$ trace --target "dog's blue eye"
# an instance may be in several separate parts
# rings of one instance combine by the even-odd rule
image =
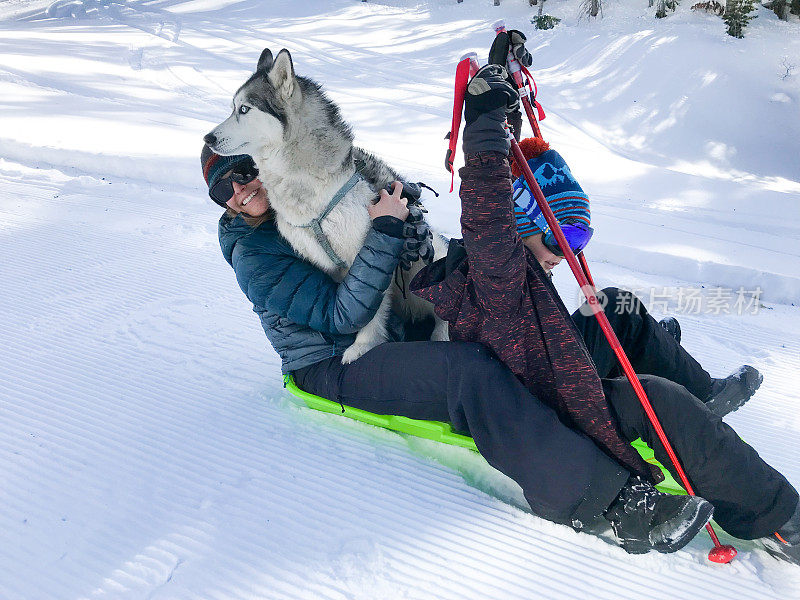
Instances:
[[[240,114],[246,114],[250,109],[250,107],[243,105],[241,105],[239,110]]]

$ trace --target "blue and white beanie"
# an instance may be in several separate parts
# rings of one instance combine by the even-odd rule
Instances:
[[[590,210],[588,197],[573,176],[567,164],[558,152],[549,149],[527,161],[550,207],[559,223],[580,222],[590,225]],[[550,228],[522,176],[513,183],[513,195],[515,203],[514,212],[517,224],[517,231],[523,238],[540,233],[550,233]]]

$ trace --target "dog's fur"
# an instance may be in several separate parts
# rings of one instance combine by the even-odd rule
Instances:
[[[341,117],[338,107],[326,97],[317,83],[305,77],[295,75],[290,53],[283,48],[274,60],[270,50],[265,48],[258,62],[256,71],[239,89],[234,96],[232,114],[204,138],[212,150],[221,155],[248,154],[253,157],[275,214],[278,230],[300,255],[341,282],[347,270],[338,268],[320,245],[311,229],[301,227],[320,215],[337,192],[354,173],[356,158],[366,164],[361,172],[364,179],[356,184],[322,222],[322,228],[335,252],[349,267],[361,248],[371,225],[367,206],[377,199],[379,190],[399,178],[397,173],[376,157],[353,145],[353,134]],[[386,324],[392,305],[405,319],[419,319],[434,314],[430,304],[409,294],[406,298],[391,284],[375,317],[358,334],[354,343],[343,355],[343,362],[351,362],[388,338]],[[435,259],[446,255],[446,240],[434,233]],[[447,340],[447,324],[438,318],[432,339]],[[418,260],[409,273],[403,275],[407,281],[423,266]]]

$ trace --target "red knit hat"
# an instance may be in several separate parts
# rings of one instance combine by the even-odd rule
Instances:
[[[530,138],[526,138],[520,141],[519,145],[524,155],[526,160],[537,157],[545,152],[550,148],[549,144],[540,138],[532,137]],[[521,172],[515,161],[512,161],[511,169],[513,178],[516,179],[521,176]]]
[[[201,154],[201,164],[204,178],[209,188],[210,189],[223,175],[241,162],[248,160],[252,160],[250,156],[245,154],[241,155],[223,156],[217,154],[212,151],[209,146],[204,144]]]

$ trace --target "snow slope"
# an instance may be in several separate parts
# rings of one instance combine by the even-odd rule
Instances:
[[[298,72],[320,79],[353,125],[360,144],[379,153],[402,171],[446,192],[442,137],[449,125],[453,66],[464,51],[486,52],[496,18],[530,32],[547,138],[561,151],[592,198],[596,236],[587,253],[597,281],[638,289],[763,288],[757,314],[679,313],[686,345],[716,377],[748,362],[765,372],[765,384],[749,404],[726,420],[772,464],[800,486],[800,417],[797,410],[800,363],[800,255],[796,243],[800,229],[800,72],[783,78],[782,64],[800,64],[800,23],[781,23],[762,9],[744,41],[727,38],[719,20],[687,10],[657,22],[643,9],[611,3],[602,22],[579,21],[566,1],[548,0],[548,12],[566,18],[556,30],[535,34],[526,23],[531,10],[521,1],[409,2],[202,0],[9,2],[0,9],[0,247],[4,256],[0,278],[0,599],[361,598],[800,598],[800,569],[773,561],[754,542],[735,542],[741,554],[725,568],[705,561],[710,542],[704,533],[676,555],[629,556],[608,540],[573,532],[530,515],[517,488],[469,451],[444,447],[306,410],[282,390],[279,365],[216,243],[217,208],[208,201],[198,167],[201,136],[227,115],[233,90],[249,75],[263,46],[291,48]],[[458,231],[458,198],[445,193],[427,201],[433,223],[450,234]],[[578,305],[570,274],[564,269],[555,278],[569,306]],[[674,300],[654,313],[676,312]]]

